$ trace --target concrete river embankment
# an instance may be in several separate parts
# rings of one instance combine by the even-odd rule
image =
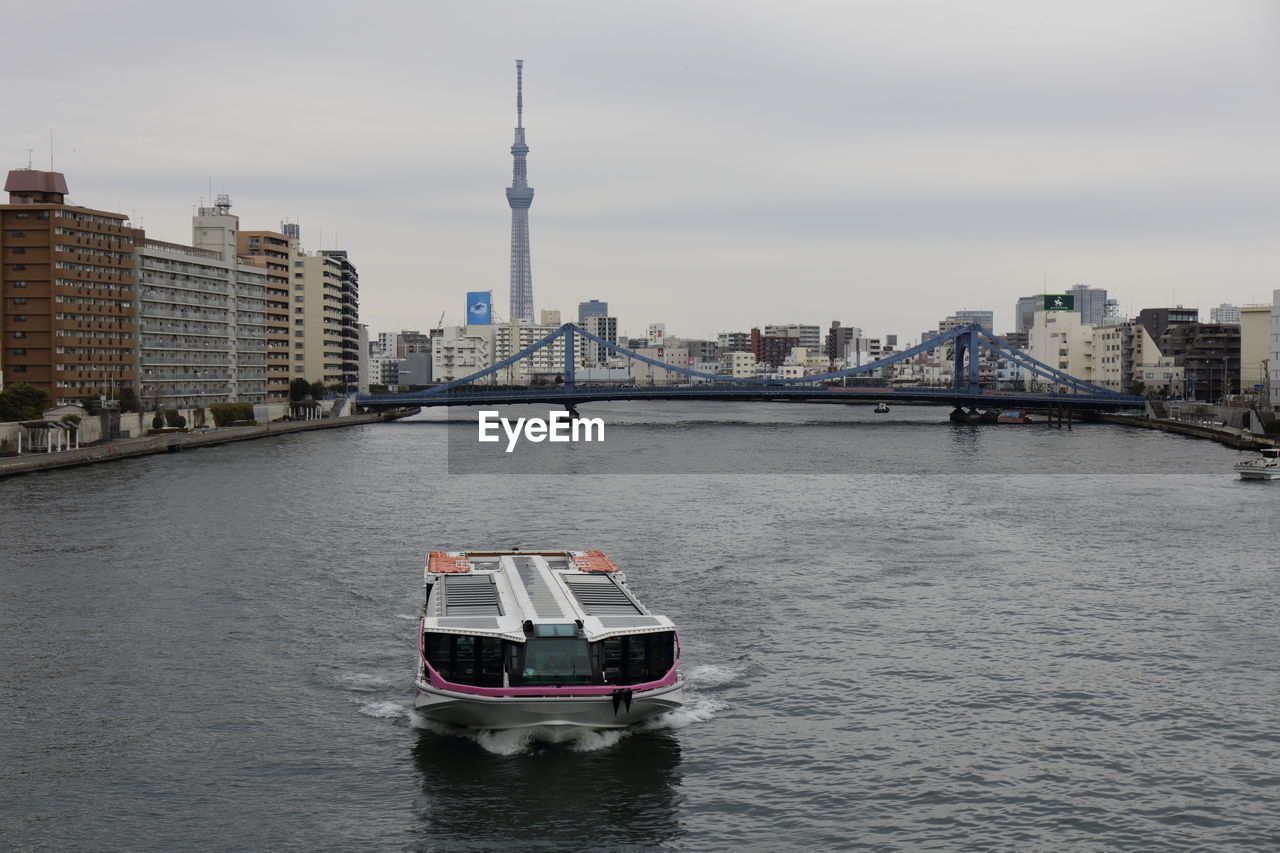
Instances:
[[[93,446],[49,453],[35,452],[0,459],[0,477],[44,470],[113,461],[158,453],[168,453],[238,441],[251,440],[307,431],[338,428],[395,419],[413,413],[409,410],[385,413],[364,414],[295,422],[274,422],[266,424],[219,428],[201,432],[180,432],[114,440],[105,440]]]

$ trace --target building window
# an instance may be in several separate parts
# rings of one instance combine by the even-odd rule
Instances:
[[[295,313],[299,314],[303,314],[304,312],[304,308],[300,307],[296,307],[298,308],[295,308]]]
[[[23,288],[27,287],[27,282],[24,280],[16,280],[11,283],[13,287],[18,288]]]
[[[16,214],[16,219],[25,219],[29,218],[29,214],[25,212],[20,212]]]
[[[24,297],[14,297],[12,301],[14,305],[22,304],[26,304],[28,300]]]
[[[27,372],[27,365],[14,365],[11,369],[15,372]]]
[[[12,249],[14,254],[26,254],[26,247],[16,247]]]
[[[304,296],[302,295],[296,295],[295,298],[295,302],[303,302],[304,300]]]
[[[16,322],[25,322],[27,319],[27,315],[23,315],[19,314],[20,315],[13,315],[13,320]]]
[[[20,230],[16,230],[11,232],[11,237],[25,237],[25,231]]]
[[[15,271],[25,271],[25,264],[14,264],[12,268]]]
[[[28,334],[24,331],[14,331],[12,334],[14,338],[26,338]]]
[[[26,348],[15,348],[11,351],[13,355],[26,355]]]
[[[260,242],[259,238],[253,237],[248,239],[248,244],[249,248],[254,249],[260,248]]]

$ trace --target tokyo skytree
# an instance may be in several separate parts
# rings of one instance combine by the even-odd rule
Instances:
[[[512,211],[511,263],[510,270],[510,320],[532,324],[534,320],[534,310],[529,243],[528,210],[532,202],[534,191],[527,183],[526,155],[529,149],[525,142],[522,120],[523,103],[522,98],[522,72],[523,60],[516,60],[517,76],[517,123],[514,141],[511,151],[514,159],[512,186],[506,189],[507,200]]]

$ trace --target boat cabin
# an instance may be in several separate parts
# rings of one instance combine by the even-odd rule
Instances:
[[[445,682],[484,688],[524,687],[623,686],[644,684],[664,679],[678,662],[678,644],[674,624],[666,617],[653,614],[632,595],[622,572],[600,552],[434,552],[424,569],[425,591],[422,627],[422,660]]]

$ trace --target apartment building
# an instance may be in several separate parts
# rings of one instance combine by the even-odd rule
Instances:
[[[563,377],[565,361],[565,339],[562,335],[550,345],[540,349],[530,357],[521,360],[499,372],[497,378],[498,382],[521,385],[552,383]],[[512,356],[556,331],[560,327],[514,322],[503,324],[495,324],[488,327],[492,332],[492,363],[495,364]],[[479,329],[486,327],[474,326],[468,328]]]
[[[342,384],[344,359],[343,310],[343,258],[325,254],[306,255],[299,249],[299,256],[294,260],[291,295],[292,343],[292,377],[329,385]]]
[[[215,250],[146,239],[137,249],[139,284],[139,322],[140,398],[144,406],[171,408],[205,407],[220,402],[267,402],[267,334],[265,305],[266,277],[257,269],[239,264]]]
[[[192,220],[192,246],[144,238],[135,251],[139,282],[138,337],[141,400],[145,406],[160,405],[169,408],[201,407],[224,402],[266,403],[268,395],[267,366],[268,333],[266,269],[238,260],[239,218],[230,213],[230,198],[220,194],[212,207],[200,207]]]
[[[359,319],[359,280],[357,268],[349,259],[347,250],[320,250],[317,254],[338,260],[340,265],[341,304],[340,323],[341,358],[341,377],[339,381],[354,387],[357,383],[361,368],[360,326]]]
[[[59,172],[26,169],[9,171],[5,185],[9,203],[0,205],[0,376],[6,382],[28,382],[48,392],[52,404],[61,405],[118,391],[137,382],[137,303],[134,250],[144,233],[129,226],[125,215],[68,204],[66,176]]]
[[[238,232],[236,251],[241,262],[262,270],[265,278],[264,307],[266,318],[266,391],[268,402],[288,400],[291,369],[290,274],[298,254],[298,241],[281,227],[281,231],[252,230]]]
[[[578,325],[587,331],[612,344],[616,345],[618,340],[617,318],[612,316],[591,314],[580,320]],[[612,351],[607,347],[593,341],[583,341],[579,345],[583,347],[583,352],[577,355],[579,363],[603,365],[614,357]]]
[[[1236,309],[1239,316],[1241,341],[1240,387],[1244,393],[1253,392],[1259,385],[1264,390],[1267,386],[1267,366],[1270,359],[1271,337],[1270,322],[1273,305],[1268,304],[1242,306]]]
[[[433,382],[451,382],[481,370],[496,362],[492,359],[493,345],[492,325],[454,326],[445,327],[439,330],[440,334],[429,337]]]

